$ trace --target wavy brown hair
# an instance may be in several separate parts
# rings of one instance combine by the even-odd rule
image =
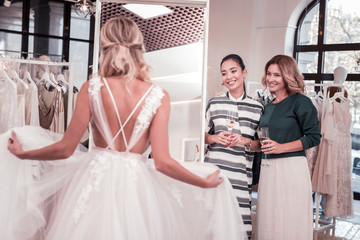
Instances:
[[[279,66],[282,77],[285,83],[285,87],[289,96],[294,95],[297,93],[305,94],[305,87],[304,78],[302,74],[300,72],[297,66],[295,59],[291,57],[284,55],[276,55],[266,63],[264,76],[262,78],[262,83],[265,87],[266,88],[267,86],[266,81],[267,73],[269,66],[273,64],[277,64]]]
[[[136,78],[145,81],[150,81],[149,72],[150,68],[146,63],[143,57],[144,47],[143,40],[143,36],[137,25],[132,19],[124,17],[118,17],[108,20],[102,27],[100,35],[100,54],[99,63],[100,65],[99,74],[105,77],[116,76],[125,78],[127,84]]]

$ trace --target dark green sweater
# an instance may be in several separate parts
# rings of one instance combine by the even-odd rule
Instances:
[[[309,98],[301,94],[297,94],[290,96],[277,104],[271,103],[267,104],[264,109],[264,113],[260,120],[259,128],[264,127],[269,127],[269,131],[270,139],[280,143],[288,143],[299,139],[302,143],[304,150],[279,154],[269,154],[265,157],[269,159],[274,158],[281,158],[297,156],[305,156],[305,150],[312,147],[319,145],[321,137],[317,110]]]

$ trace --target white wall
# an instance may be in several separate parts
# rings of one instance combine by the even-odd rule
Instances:
[[[251,51],[249,51],[251,47],[251,35],[254,30],[252,17],[253,15],[252,11],[255,1],[241,0],[210,0],[209,23],[208,62],[208,93],[210,98],[216,95],[223,90],[220,79],[220,62],[223,57],[231,53],[235,53],[241,56],[243,59],[247,69],[250,59]]]
[[[202,80],[201,76],[202,72],[203,42],[199,42],[176,47],[144,53],[144,57],[147,63],[151,66],[152,70],[151,79],[158,85],[164,89],[169,93],[172,102],[196,99],[201,98],[201,90]]]
[[[201,105],[200,101],[195,101],[191,103],[175,103],[171,104],[171,110],[169,122],[169,143],[170,153],[173,158],[179,160],[183,160],[182,145],[184,139],[199,139],[201,130],[200,129],[200,113]]]

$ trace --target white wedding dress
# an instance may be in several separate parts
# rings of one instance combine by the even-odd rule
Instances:
[[[28,239],[71,240],[93,239],[99,240],[124,239],[128,240],[203,239],[247,239],[236,199],[233,194],[231,185],[227,179],[216,188],[206,189],[196,187],[170,178],[155,170],[153,160],[143,155],[129,152],[149,126],[164,95],[163,90],[156,86],[150,88],[136,108],[143,102],[142,108],[137,117],[132,136],[128,144],[121,130],[127,122],[122,123],[110,90],[105,79],[103,80],[113,101],[121,128],[115,136],[111,135],[103,109],[100,89],[105,86],[99,78],[95,77],[90,80],[89,92],[92,121],[100,131],[108,144],[108,148],[93,147],[87,152],[76,151],[69,159],[54,161],[33,161],[19,160],[7,150],[7,143],[10,136],[10,131],[0,135],[0,209],[1,213],[0,224],[0,239]],[[24,150],[40,148],[58,140],[60,136],[39,127],[28,126],[14,129]],[[185,168],[200,176],[205,177],[217,170],[214,165],[197,163],[181,163]],[[120,152],[114,150],[113,141],[121,133],[128,150]]]

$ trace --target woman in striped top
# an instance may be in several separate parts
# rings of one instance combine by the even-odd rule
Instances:
[[[229,91],[222,95],[213,98],[209,100],[206,112],[207,126],[207,130],[205,134],[205,141],[208,145],[205,160],[218,166],[222,170],[222,175],[227,177],[231,183],[239,205],[249,239],[251,235],[251,216],[250,212],[251,204],[252,164],[254,158],[254,154],[253,150],[259,149],[260,144],[256,134],[260,117],[263,111],[263,105],[247,96],[244,85],[244,81],[247,74],[244,63],[241,57],[235,54],[231,54],[223,58],[220,65],[222,78],[222,83]]]

